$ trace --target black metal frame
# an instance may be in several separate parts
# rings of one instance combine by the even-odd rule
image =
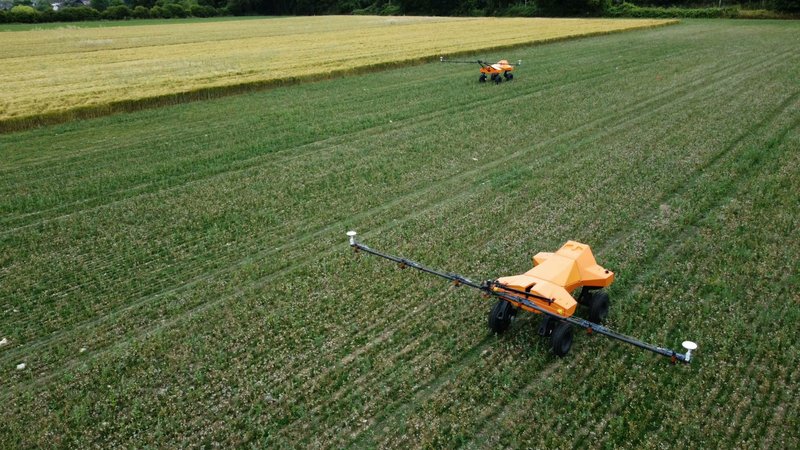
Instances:
[[[401,268],[409,267],[449,280],[456,286],[465,285],[481,291],[485,294],[523,305],[540,313],[549,318],[567,322],[573,325],[586,329],[590,333],[598,333],[660,355],[670,358],[673,363],[680,361],[688,364],[687,356],[670,349],[657,346],[611,330],[599,324],[575,317],[564,317],[549,311],[533,303],[526,297],[530,297],[552,303],[552,299],[518,290],[493,280],[489,280],[478,283],[461,275],[432,269],[414,261],[404,258],[391,255],[377,251],[351,238],[351,246],[357,252],[362,251],[400,264]],[[496,291],[491,287],[498,287],[504,290]],[[524,297],[504,291],[512,292],[526,296]]]

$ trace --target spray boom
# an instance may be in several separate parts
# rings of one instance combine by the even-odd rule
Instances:
[[[485,295],[497,298],[497,302],[489,314],[489,327],[493,332],[502,333],[510,326],[511,319],[519,309],[542,315],[543,319],[538,333],[551,339],[554,353],[558,356],[563,356],[568,352],[572,342],[572,326],[583,328],[590,334],[597,333],[670,358],[673,363],[678,362],[689,363],[697,344],[691,341],[685,341],[681,344],[687,351],[682,354],[668,348],[659,347],[613,331],[600,324],[608,313],[609,297],[601,288],[613,283],[614,273],[596,264],[589,246],[571,240],[555,253],[539,253],[534,257],[535,267],[524,274],[479,282],[474,281],[461,275],[433,269],[411,260],[377,251],[357,241],[355,231],[348,231],[349,244],[354,250],[383,258],[397,263],[402,267],[408,267],[449,280],[456,286],[464,285],[480,291]],[[589,320],[572,316],[578,303],[589,308]],[[573,298],[570,292],[580,287],[581,291],[577,298]],[[580,274],[581,279],[575,279],[573,274]]]

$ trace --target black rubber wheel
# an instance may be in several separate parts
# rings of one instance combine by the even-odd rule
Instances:
[[[498,74],[496,73],[492,73],[490,76],[490,80],[492,81],[496,81],[496,80],[498,76]]]
[[[496,84],[500,84],[502,82],[503,78],[498,74],[494,80]]]
[[[504,74],[503,74],[506,79],[506,80],[511,81],[513,78],[513,74],[508,72],[504,72]]]
[[[549,337],[551,336],[555,327],[559,321],[549,316],[544,316],[541,320],[539,325],[538,332],[539,336]]]
[[[499,300],[493,307],[490,312],[488,318],[488,325],[491,331],[498,334],[505,332],[510,326],[512,316],[515,314],[515,309],[512,304],[504,300]]]
[[[551,337],[551,343],[554,354],[559,357],[565,356],[570,350],[572,342],[572,328],[570,324],[566,322],[560,322],[555,328]]]
[[[487,80],[486,74],[481,74],[478,81],[481,83],[482,83],[486,82],[486,78]]]
[[[591,300],[589,307],[589,321],[596,323],[602,323],[608,315],[610,304],[610,300],[608,294],[602,290],[597,290],[592,293]]]
[[[591,306],[592,293],[593,291],[586,287],[583,287],[577,296],[576,300],[579,304],[588,308]]]

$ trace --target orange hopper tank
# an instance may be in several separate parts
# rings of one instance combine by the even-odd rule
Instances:
[[[533,294],[528,298],[538,306],[562,317],[570,317],[575,313],[577,302],[570,293],[580,287],[604,288],[610,285],[614,280],[614,273],[597,264],[589,246],[575,241],[569,241],[554,253],[540,252],[533,257],[534,268],[520,275],[497,278],[498,285],[493,286],[494,291],[504,291],[502,285],[512,289],[507,292],[523,292]],[[516,307],[539,314],[541,313],[520,303],[511,302]],[[537,297],[551,299],[549,301]]]

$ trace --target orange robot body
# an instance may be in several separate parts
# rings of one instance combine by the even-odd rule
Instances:
[[[511,72],[515,69],[515,66],[520,65],[522,61],[518,60],[516,64],[509,63],[508,60],[501,60],[496,63],[489,63],[482,60],[462,61],[447,60],[443,56],[439,58],[442,63],[478,63],[480,66],[480,75],[478,81],[482,83],[490,80],[497,84],[501,83],[504,80],[509,81],[513,80],[514,76]]]
[[[507,60],[501,60],[494,64],[489,64],[479,60],[478,62],[481,66],[480,71],[479,82],[483,83],[487,81],[487,74],[490,80],[497,84],[501,83],[503,80],[510,81],[514,78],[511,72],[515,69],[513,65],[509,64]]]
[[[486,64],[481,66],[480,71],[481,73],[492,74],[499,74],[503,72],[509,72],[514,70],[514,67],[505,60],[501,60],[494,64]]]
[[[518,294],[521,292],[531,294],[528,298],[538,306],[562,317],[569,317],[574,314],[578,303],[570,293],[580,287],[601,288],[609,286],[614,280],[614,273],[597,264],[589,246],[575,241],[568,241],[555,253],[541,252],[533,257],[534,267],[523,274],[499,278],[493,289],[497,291],[505,291]],[[539,314],[541,313],[520,303],[513,303],[516,307]],[[504,286],[512,289],[503,289]]]

